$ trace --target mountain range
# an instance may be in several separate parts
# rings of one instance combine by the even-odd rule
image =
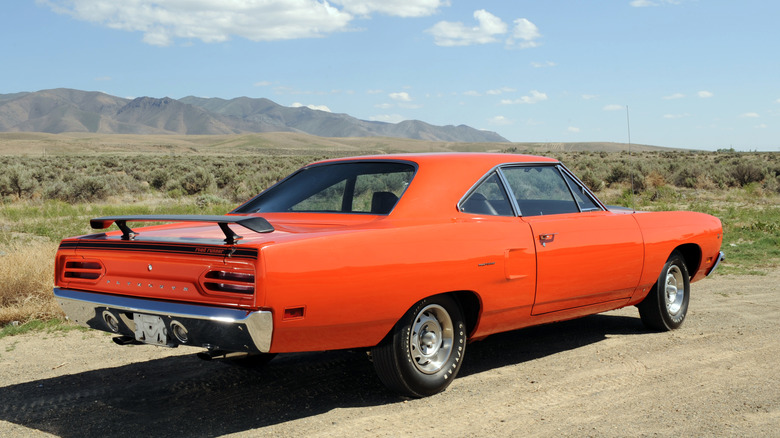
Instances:
[[[50,133],[83,132],[110,134],[153,134],[216,135],[270,132],[289,132],[304,133],[322,137],[388,137],[451,142],[509,142],[495,132],[480,130],[464,125],[435,126],[418,120],[409,120],[394,124],[382,122],[361,120],[348,115],[316,110],[305,107],[285,107],[268,99],[242,97],[231,99],[187,97],[181,99],[144,97],[128,99],[102,93],[60,88],[55,89],[0,95],[0,132],[37,132]]]

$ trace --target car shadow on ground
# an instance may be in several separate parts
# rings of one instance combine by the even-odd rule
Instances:
[[[105,435],[118,438],[144,436],[213,436],[255,429],[320,414],[338,408],[379,406],[403,401],[383,388],[363,351],[336,351],[332,352],[281,355],[263,369],[253,369],[197,360],[194,356],[179,356],[39,380],[0,388],[0,420],[65,437],[75,437]],[[537,327],[496,335],[470,345],[460,375],[469,375],[508,365],[520,363],[602,341],[609,335],[645,333],[638,318],[609,315],[596,315],[577,320]],[[146,346],[126,348],[152,348]]]

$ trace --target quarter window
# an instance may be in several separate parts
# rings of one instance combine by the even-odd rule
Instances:
[[[584,187],[578,183],[566,173],[562,172],[574,195],[576,201],[581,211],[600,211],[601,209],[587,193]]]
[[[462,212],[475,214],[501,216],[514,216],[509,199],[497,175],[494,171],[489,177],[484,180],[461,202],[460,207]]]
[[[519,166],[501,169],[517,201],[522,216],[531,216],[570,213],[580,212],[570,191],[559,170],[553,166]]]

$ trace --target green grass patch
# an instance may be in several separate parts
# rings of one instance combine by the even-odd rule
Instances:
[[[87,331],[87,328],[73,324],[63,319],[56,318],[49,320],[33,320],[26,323],[17,325],[9,324],[0,329],[0,339],[7,336],[11,336],[34,332],[44,332],[49,334],[54,333],[66,333],[74,330],[81,331]],[[13,343],[10,350],[6,349],[7,352],[12,350],[14,346]]]

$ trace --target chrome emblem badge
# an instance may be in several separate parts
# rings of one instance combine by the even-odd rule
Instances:
[[[148,271],[152,271],[153,269],[153,268],[152,264],[148,264]]]

